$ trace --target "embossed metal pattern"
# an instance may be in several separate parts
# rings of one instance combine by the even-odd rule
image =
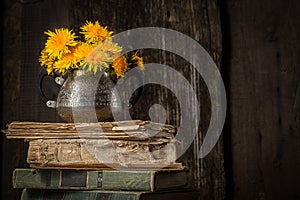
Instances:
[[[80,70],[75,70],[73,74],[68,77],[61,88],[57,98],[57,102],[56,107],[58,113],[61,118],[69,122],[73,122],[73,118],[72,109],[76,108],[75,109],[80,112],[84,115],[87,108],[95,107],[97,117],[99,121],[108,121],[113,120],[112,112],[111,109],[121,110],[122,103],[119,101],[117,92],[112,90],[115,84],[111,77],[108,73],[104,72],[99,81],[98,75],[96,74],[86,73]],[[91,89],[96,84],[98,84],[96,92]]]

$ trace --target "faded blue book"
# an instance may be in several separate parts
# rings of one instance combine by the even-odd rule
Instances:
[[[14,188],[52,189],[87,190],[85,189],[94,190],[123,190],[146,191],[155,191],[180,188],[186,187],[188,184],[188,175],[186,170],[160,171],[126,171],[106,170],[100,171],[78,170],[65,170],[20,168],[16,168],[13,173],[13,177],[12,179]]]
[[[119,191],[98,191],[100,190],[92,191],[79,191],[57,190],[52,190],[30,189],[23,189],[21,200],[184,200],[198,200],[199,196],[199,192],[194,190],[181,190],[169,192],[141,192]]]

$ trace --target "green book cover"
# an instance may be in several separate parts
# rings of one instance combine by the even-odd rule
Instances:
[[[106,170],[100,171],[78,170],[39,169],[23,168],[18,168],[14,170],[12,180],[14,188],[25,188],[48,189],[65,189],[82,190],[86,189],[109,190],[123,190],[146,191],[155,191],[180,188],[187,186],[188,182],[188,175],[186,170],[172,171],[126,171]]]
[[[181,199],[188,200],[198,200],[199,196],[198,191],[192,190],[182,190],[167,192],[140,192],[118,191],[102,191],[98,190],[90,191],[86,191],[54,190],[30,189],[23,189],[21,200],[183,200]]]

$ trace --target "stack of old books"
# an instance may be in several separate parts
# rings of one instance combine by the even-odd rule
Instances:
[[[101,122],[93,124],[55,123],[33,122],[13,122],[7,125],[7,128],[3,131],[8,139],[23,139],[29,143],[27,158],[30,168],[16,168],[13,173],[13,188],[23,188],[22,200],[63,199],[111,200],[168,199],[198,199],[198,192],[188,187],[188,175],[187,170],[181,163],[176,161],[176,142],[175,138],[176,130],[173,126],[146,121],[136,120],[117,122]]]

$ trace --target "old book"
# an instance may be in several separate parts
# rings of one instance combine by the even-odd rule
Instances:
[[[199,196],[199,192],[195,190],[190,190],[190,189],[174,191],[162,192],[152,192],[117,191],[101,191],[97,190],[91,191],[74,191],[50,190],[28,189],[23,189],[22,193],[21,200],[69,200],[126,200],[183,200],[198,200]]]
[[[83,167],[90,168],[105,167],[105,165],[119,167],[140,166],[144,165],[146,168],[148,164],[149,167],[157,165],[158,167],[163,165],[167,166],[176,163],[176,148],[172,145],[164,145],[166,144],[155,141],[149,141],[145,142],[139,141],[128,141],[120,140],[106,141],[94,139],[38,139],[36,140],[30,140],[28,150],[27,161],[32,168],[48,168],[46,167],[77,168]],[[131,153],[130,156],[127,154]]]
[[[27,161],[32,168],[53,168],[76,169],[95,169],[116,168],[128,167],[138,169],[160,168],[177,169],[182,167],[181,164],[176,162],[176,141],[175,136],[176,132],[176,128],[170,125],[138,120],[129,120],[131,121],[111,122],[87,123],[76,124],[70,123],[25,122],[13,122],[7,125],[7,128],[3,131],[8,139],[24,139],[29,145],[27,157]]]
[[[2,130],[6,135],[7,139],[23,139],[27,140],[40,139],[71,139],[85,138],[103,139],[101,138],[110,139],[137,140],[139,141],[158,140],[169,141],[173,139],[176,129],[174,126],[166,124],[162,124],[149,121],[135,120],[128,120],[130,121],[110,122],[86,123],[60,123],[38,122],[22,122],[16,121],[6,125],[6,129]]]
[[[187,170],[171,171],[119,171],[111,170],[97,171],[75,170],[52,170],[38,169],[40,170],[25,168],[16,168],[13,173],[13,184],[14,188],[24,188],[47,189],[60,189],[83,190],[121,190],[144,191],[148,191],[150,192],[187,187],[188,182]]]

